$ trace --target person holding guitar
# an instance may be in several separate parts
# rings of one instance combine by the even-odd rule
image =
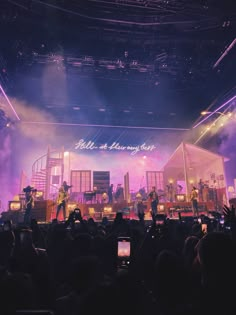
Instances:
[[[63,210],[63,217],[65,221],[66,217],[66,203],[68,199],[68,192],[65,191],[63,186],[62,185],[59,189],[59,191],[57,199],[57,207],[56,218],[57,220],[61,209],[62,208]]]
[[[151,213],[153,220],[154,220],[157,214],[157,207],[159,203],[159,199],[158,195],[156,191],[156,187],[154,186],[153,186],[151,191],[148,196],[151,203]]]

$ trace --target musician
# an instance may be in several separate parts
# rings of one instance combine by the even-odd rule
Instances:
[[[124,189],[121,184],[118,184],[117,187],[115,195],[115,198],[118,203],[124,201]]]
[[[108,203],[108,194],[105,192],[103,192],[102,195],[102,203]]]
[[[108,189],[108,203],[111,204],[113,203],[113,184],[111,184]]]
[[[203,179],[200,179],[198,185],[198,191],[199,197],[199,201],[205,201],[203,200],[203,196],[204,182],[201,180]]]
[[[175,191],[174,187],[172,183],[169,183],[169,185],[166,185],[167,191],[167,195],[168,199],[170,202],[174,202],[174,199]]]
[[[27,186],[27,187],[23,189],[23,191],[25,194],[25,209],[24,220],[24,224],[28,225],[30,224],[31,216],[31,212],[34,207],[34,195],[37,190],[30,186]]]
[[[181,194],[183,190],[183,186],[179,184],[177,186],[177,193],[180,194]]]
[[[144,206],[143,200],[138,200],[137,205],[137,214],[139,218],[140,222],[144,222],[145,210],[145,204]]]
[[[198,192],[196,188],[196,187],[193,186],[190,196],[190,199],[192,203],[192,208],[193,214],[194,216],[198,216],[199,215],[198,208]]]
[[[68,185],[66,181],[63,181],[62,187],[63,186],[65,192],[68,193],[69,189],[73,187],[72,185]]]
[[[209,186],[206,184],[204,184],[203,191],[202,192],[203,198],[203,202],[207,202],[209,199]]]
[[[63,211],[63,217],[65,221],[66,217],[66,203],[68,199],[68,191],[67,193],[64,189],[64,186],[61,186],[59,190],[58,196],[57,199],[57,208],[56,219],[58,219],[59,213],[62,207]]]
[[[153,186],[151,191],[148,196],[150,201],[151,201],[151,214],[154,220],[155,218],[155,217],[157,213],[157,207],[159,203],[159,199],[158,195],[156,191],[156,187],[154,186]]]

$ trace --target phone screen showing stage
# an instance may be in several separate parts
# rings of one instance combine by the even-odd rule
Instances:
[[[130,256],[130,239],[128,238],[118,238],[118,251],[117,253],[119,258],[128,259]]]

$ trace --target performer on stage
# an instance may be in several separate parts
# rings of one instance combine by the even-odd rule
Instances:
[[[151,213],[153,220],[154,220],[157,213],[157,207],[159,202],[159,198],[157,192],[156,193],[156,188],[157,187],[153,186],[151,191],[148,196],[150,201],[151,201]]]
[[[198,196],[199,194],[198,198],[199,196],[199,201],[205,201],[203,200],[203,196],[204,182],[201,180],[203,179],[200,179],[198,185]]]
[[[202,192],[203,198],[203,202],[205,202],[209,201],[209,186],[206,184],[204,184],[203,191]]]
[[[115,198],[118,203],[124,201],[124,190],[121,184],[118,184],[117,187],[115,195]]]
[[[65,192],[68,193],[69,189],[73,187],[72,185],[68,185],[66,181],[63,181],[62,187],[63,186]]]
[[[179,184],[177,186],[177,193],[180,194],[181,194],[183,190],[183,186]]]
[[[192,203],[192,207],[193,213],[194,216],[198,216],[199,215],[198,208],[198,192],[196,188],[196,187],[193,186],[190,196],[190,199]]]
[[[172,183],[169,183],[169,185],[166,185],[167,189],[167,195],[168,201],[173,202],[174,202],[175,196],[174,198],[175,194],[175,190],[174,187]]]
[[[108,189],[108,203],[111,204],[113,203],[113,184],[111,184]]]
[[[137,203],[137,214],[139,218],[140,222],[144,222],[145,210],[145,206],[142,200],[139,200]]]
[[[108,194],[105,192],[103,192],[102,195],[102,203],[105,203],[103,204],[108,203]]]
[[[65,191],[63,186],[61,186],[59,190],[58,196],[57,199],[57,208],[56,219],[58,219],[59,213],[62,207],[63,211],[63,217],[65,221],[66,217],[66,203],[68,199],[68,192]]]
[[[24,220],[24,224],[29,225],[31,220],[31,211],[34,206],[34,194],[37,190],[30,186],[27,186],[27,187],[23,189],[23,191],[25,194],[25,209]]]

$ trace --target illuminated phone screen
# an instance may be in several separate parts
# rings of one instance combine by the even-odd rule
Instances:
[[[122,257],[124,258],[126,257],[130,257],[130,241],[128,240],[122,239],[124,240],[118,240],[118,257]]]
[[[207,233],[207,224],[202,224],[201,227],[202,227],[202,231],[203,233]]]

